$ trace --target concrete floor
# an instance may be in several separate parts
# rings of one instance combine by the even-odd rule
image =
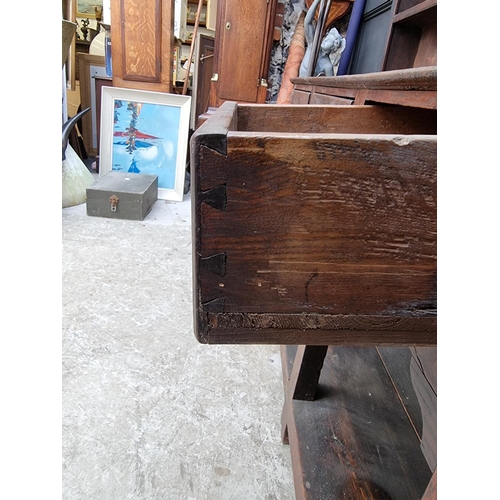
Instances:
[[[119,500],[132,499],[213,500],[294,499],[289,447],[280,440],[280,419],[283,402],[283,387],[278,346],[232,346],[200,345],[195,339],[192,328],[191,230],[190,197],[189,193],[182,202],[157,201],[145,221],[128,221],[86,216],[86,204],[62,209],[63,271],[63,467],[63,499],[68,500]]]

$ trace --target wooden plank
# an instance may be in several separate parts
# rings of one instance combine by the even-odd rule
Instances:
[[[437,498],[437,469],[436,469],[433,474],[428,486],[422,498],[422,500],[436,500]]]
[[[422,431],[421,446],[423,453],[431,470],[435,469],[437,465],[437,396],[433,391],[425,376],[413,357],[410,366],[410,371],[414,389],[421,409],[423,427]]]
[[[367,104],[376,103],[384,103],[412,107],[412,109],[419,109],[417,108],[437,110],[437,91],[424,91],[414,92],[391,90],[368,90],[365,97],[365,101]]]
[[[430,385],[435,394],[437,394],[437,349],[434,347],[415,347],[410,349],[416,361],[417,361]]]
[[[288,425],[293,467],[300,479],[295,482],[297,499],[315,500],[348,498],[352,500],[386,499],[397,500],[420,500],[432,476],[420,448],[420,443],[403,409],[375,348],[330,347],[320,376],[317,399],[313,402],[292,400],[291,420]]]
[[[300,105],[277,106],[273,105],[242,105],[237,107],[237,131],[245,132],[311,134],[325,133],[364,134],[437,134],[437,121],[436,112],[426,109],[414,109],[391,106],[369,105],[356,106],[336,105],[332,104],[327,106],[311,103],[306,109]],[[311,95],[311,101],[315,99],[318,94]]]
[[[233,344],[237,343],[282,344],[292,344],[298,341],[306,342],[310,345],[338,345],[365,346],[372,345],[389,346],[436,345],[436,333],[437,323],[434,317],[416,317],[378,316],[364,317],[357,315],[341,315],[337,316],[318,314],[299,315],[295,314],[249,313],[224,313],[224,300],[217,302],[220,307],[216,312],[213,308],[216,299],[210,303],[211,311],[206,304],[202,304],[202,317],[197,330],[200,334],[199,341],[207,343]],[[311,327],[293,326],[298,318],[303,325],[305,320],[311,319]],[[242,321],[234,322],[235,317]],[[263,324],[273,325],[265,328]]]
[[[410,370],[410,364],[412,360],[412,354],[409,348],[405,347],[383,347],[379,346],[377,349],[388,374],[394,386],[400,400],[415,430],[417,437],[421,440],[423,430],[422,415],[419,402],[413,386]]]
[[[356,96],[354,102],[355,105],[364,105],[365,103],[368,92],[368,90],[366,89],[361,89],[357,91]]]
[[[428,24],[432,24],[436,23],[437,9],[437,0],[424,0],[409,8],[402,10],[400,6],[398,13],[394,14],[393,23],[400,23],[404,22],[410,24],[421,25],[426,23]]]
[[[311,96],[310,100],[310,104],[315,105],[321,104],[336,105],[351,105],[354,101],[351,99],[335,96],[327,95],[320,93],[315,92]]]
[[[370,89],[403,90],[437,90],[437,66],[432,67],[402,69],[371,73],[330,77],[291,78],[293,85],[316,85],[326,87],[334,87],[359,89],[363,88]]]
[[[309,104],[309,102],[310,92],[303,92],[299,90],[294,89],[291,96],[291,104]]]
[[[422,451],[428,463],[430,470],[434,470],[437,463],[437,397],[426,376],[435,377],[435,364],[433,375],[429,369],[425,374],[417,358],[413,355],[415,348],[389,348],[379,347],[378,351],[408,416],[421,443]],[[431,357],[431,351],[435,352],[437,348],[420,348]]]

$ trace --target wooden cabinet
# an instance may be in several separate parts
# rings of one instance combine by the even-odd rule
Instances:
[[[194,234],[193,245],[195,332],[200,342],[215,344],[281,344],[285,400],[281,421],[283,442],[290,444],[296,500],[351,499],[436,500],[436,355],[437,311],[436,266],[437,113],[435,99],[437,68],[411,68],[373,74],[295,79],[304,85],[303,94],[318,95],[321,86],[324,96],[341,98],[359,105],[282,106],[223,103],[193,135],[191,143]]]
[[[417,67],[433,66],[437,65],[437,0],[397,0],[394,8],[384,66],[384,70],[390,70]]]
[[[367,0],[364,11],[351,63],[348,70],[348,74],[358,74],[437,65],[437,0]]]
[[[231,101],[251,103],[265,103],[267,88],[267,78],[274,27],[274,22],[277,0],[222,0],[218,2],[215,45],[214,75],[212,81],[210,105],[217,108],[225,101]]]
[[[136,89],[166,92],[172,92],[173,81],[174,4],[174,0],[111,0],[111,25],[113,77],[113,86]]]

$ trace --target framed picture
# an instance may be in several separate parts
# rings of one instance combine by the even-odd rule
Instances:
[[[102,86],[99,173],[101,177],[112,170],[135,173],[140,173],[158,176],[158,199],[177,201],[183,201],[185,173],[187,158],[191,97],[180,95]]]
[[[102,11],[103,4],[103,0],[76,0],[76,17],[83,18],[92,19],[96,19],[96,13],[95,9],[96,7]]]
[[[82,117],[82,133],[84,145],[88,156],[96,156],[98,153],[99,133],[100,115],[100,96],[96,84],[98,78],[106,78],[105,57],[91,54],[79,53],[78,58],[79,79],[80,83],[81,109],[91,108],[90,112]]]

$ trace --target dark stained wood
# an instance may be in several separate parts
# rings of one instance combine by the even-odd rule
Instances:
[[[420,448],[420,443],[409,421],[375,348],[330,347],[320,376],[317,397],[314,402],[291,400],[286,422],[294,472],[296,499],[336,499],[362,500],[374,499],[409,500],[421,498],[432,476]],[[285,373],[285,385],[289,381]]]
[[[113,75],[113,86],[118,87],[166,92],[172,92],[173,86],[173,56],[174,28],[173,24],[175,4],[174,0],[111,0],[112,49]]]
[[[291,399],[310,401],[314,401],[315,397],[319,378],[328,346],[299,346],[295,358],[289,385],[291,391],[289,395]]]
[[[437,45],[437,23],[427,26],[422,29],[421,39],[420,40],[418,49],[413,63],[415,67],[432,66],[437,65],[437,53],[436,49]]]
[[[393,21],[394,23],[403,22],[412,23],[419,26],[425,24],[431,24],[435,22],[435,20],[437,5],[437,0],[403,0],[399,1]]]
[[[288,432],[286,422],[291,419],[290,411],[292,399],[310,401],[314,401],[316,394],[318,382],[328,346],[285,346],[281,345],[281,357],[283,369],[283,376],[285,380],[285,402],[282,415],[282,441],[288,444]]]
[[[436,345],[436,318],[414,317],[400,318],[392,316],[378,316],[364,317],[357,315],[348,316],[344,315],[335,316],[320,314],[309,314],[303,319],[303,315],[283,314],[230,313],[224,312],[225,306],[224,297],[205,302],[202,306],[203,318],[198,330],[205,333],[198,339],[203,342],[224,344],[245,343],[274,344],[291,344],[305,341],[309,345],[355,345],[359,346],[374,345],[388,346],[401,345]],[[214,300],[218,300],[218,311],[213,310]],[[308,321],[312,322],[305,329],[301,326]]]
[[[241,124],[258,129],[279,120],[272,117],[281,107],[268,106],[265,120],[248,118],[254,109],[263,112],[265,107],[225,104],[194,133],[191,145],[196,167],[193,182],[193,202],[196,260],[223,252],[227,254],[225,278],[195,264],[195,306],[197,313],[196,331],[200,342],[242,342],[329,345],[328,340],[359,345],[374,342],[388,345],[435,344],[436,276],[436,141],[435,135],[392,135],[390,110],[378,110],[388,118],[382,121],[376,112],[371,119],[328,121],[326,109],[285,106],[282,123],[290,123],[292,115],[301,133],[239,130]],[[203,192],[225,185],[227,204],[222,211],[203,202]],[[350,113],[368,117],[372,111],[367,107],[332,106],[329,111],[343,117]],[[309,124],[325,123],[337,133],[305,133]],[[204,305],[214,300],[218,300],[217,314],[208,315]],[[351,133],[342,135],[340,123]],[[325,118],[317,120],[320,111]]]
[[[200,45],[197,52],[199,57],[196,63],[196,71],[195,69],[196,80],[195,84],[196,90],[194,116],[192,119],[194,123],[193,129],[198,128],[202,122],[201,116],[209,109],[209,105],[211,82],[211,78],[214,72],[214,38],[201,33],[199,39]]]
[[[387,348],[381,346],[427,346],[436,344],[435,233],[436,67],[334,79],[320,79],[297,83],[297,95],[304,102],[325,98],[347,98],[348,106],[251,106],[226,103],[192,136],[191,149],[196,168],[193,183],[193,269],[196,336],[201,343],[280,343],[286,399],[282,415],[282,440],[290,444],[296,499],[421,499],[435,467],[435,429],[427,423],[436,415],[432,394],[434,385],[425,378],[434,365],[429,348]],[[371,101],[404,105],[412,108],[365,105]],[[324,360],[325,346],[333,344]]]

